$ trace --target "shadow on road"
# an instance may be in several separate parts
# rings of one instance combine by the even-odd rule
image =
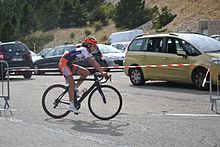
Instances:
[[[126,127],[130,125],[128,122],[124,122],[116,120],[103,121],[101,120],[93,120],[92,122],[79,120],[63,119],[60,120],[48,118],[46,121],[52,123],[69,124],[73,124],[73,127],[72,125],[71,129],[79,132],[83,132],[97,134],[105,134],[113,136],[123,136],[123,132],[125,126]]]
[[[195,89],[193,85],[191,84],[187,84],[177,83],[162,81],[148,81],[150,82],[146,82],[143,86],[140,86],[128,85],[133,88],[138,88],[151,90],[160,91],[174,92],[183,93],[191,93],[199,95],[205,95],[209,94],[209,91]],[[215,88],[212,89],[215,91]]]

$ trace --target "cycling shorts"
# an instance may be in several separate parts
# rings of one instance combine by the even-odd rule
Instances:
[[[60,70],[65,78],[68,76],[73,76],[71,75],[77,74],[77,70],[79,69],[79,65],[73,64],[66,59],[65,58],[61,58],[58,65],[60,69]]]

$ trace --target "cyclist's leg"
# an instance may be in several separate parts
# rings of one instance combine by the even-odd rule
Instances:
[[[72,102],[73,102],[75,98],[74,95],[74,89],[75,85],[73,84],[75,84],[72,74],[73,76],[72,70],[73,72],[74,67],[73,69],[72,63],[71,65],[66,59],[61,59],[58,66],[59,66],[60,70],[65,78],[69,85],[69,92],[68,90],[69,96],[69,101]]]
[[[75,99],[74,92],[75,83],[72,75],[67,76],[65,77],[67,81],[69,84],[69,89],[68,94],[69,92],[69,98],[70,102],[74,102]]]
[[[77,67],[77,68],[74,72],[74,74],[80,75],[80,79],[79,77],[80,80],[77,81],[77,86],[79,87],[83,82],[85,78],[86,80],[86,77],[91,73],[88,71],[89,70],[85,68],[78,65],[73,64],[74,67],[78,66]]]

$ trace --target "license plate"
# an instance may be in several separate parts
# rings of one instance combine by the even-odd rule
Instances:
[[[23,61],[23,58],[21,57],[15,57],[10,60],[14,61]]]

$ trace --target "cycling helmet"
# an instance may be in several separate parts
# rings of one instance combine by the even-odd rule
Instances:
[[[97,40],[93,37],[88,37],[84,39],[83,44],[87,45],[85,44],[91,44],[95,46],[97,46]]]

